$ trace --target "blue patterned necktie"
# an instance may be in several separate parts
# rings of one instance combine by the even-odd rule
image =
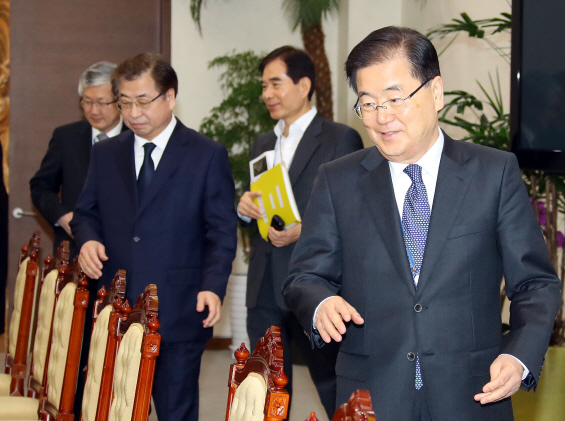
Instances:
[[[143,146],[145,151],[144,154],[144,159],[140,171],[137,182],[138,190],[138,201],[140,202],[143,195],[150,183],[155,170],[153,159],[151,157],[152,152],[156,146],[156,145],[151,142],[148,142]]]
[[[421,170],[423,169],[418,165],[414,164],[410,164],[403,170],[411,179],[412,183],[406,194],[403,208],[402,221],[403,235],[408,257],[410,264],[415,286],[417,286],[425,249],[430,218],[430,208],[426,189],[422,179]],[[416,365],[415,387],[418,391],[423,385],[420,368],[419,357],[417,354]]]

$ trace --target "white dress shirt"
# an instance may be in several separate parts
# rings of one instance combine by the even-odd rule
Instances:
[[[108,137],[108,138],[116,136],[121,133],[122,129],[123,123],[122,117],[120,115],[119,123],[112,129],[105,133]],[[98,141],[98,137],[97,136],[102,132],[96,128],[92,127],[92,144],[96,143]]]
[[[162,132],[157,135],[151,142],[156,146],[151,153],[151,157],[154,163],[155,171],[159,164],[160,160],[176,125],[177,121],[176,117],[173,114],[171,121]],[[136,171],[136,177],[138,177],[143,163],[145,152],[143,146],[150,141],[142,138],[134,134],[135,141],[134,146],[135,165]]]
[[[275,154],[274,161],[274,165],[276,165],[283,161],[285,162],[287,170],[289,170],[292,163],[295,152],[305,132],[317,113],[316,107],[312,107],[309,111],[304,114],[289,126],[289,134],[285,137],[283,134],[285,128],[285,124],[284,120],[279,120],[274,129],[277,139],[274,150]]]

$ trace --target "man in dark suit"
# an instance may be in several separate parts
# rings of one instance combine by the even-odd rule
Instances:
[[[78,90],[85,119],[56,128],[53,133],[46,153],[39,169],[30,181],[30,188],[33,204],[54,230],[54,239],[53,248],[54,252],[63,240],[69,241],[72,260],[77,252],[69,225],[76,202],[86,179],[92,146],[100,138],[112,137],[127,129],[122,123],[111,89],[111,75],[117,65],[103,61],[94,64],[84,71],[79,79]]]
[[[90,278],[98,279],[98,286],[108,285],[118,268],[127,270],[126,298],[133,304],[146,285],[153,283],[158,287],[160,331],[162,342],[156,367],[153,394],[157,415],[160,420],[198,420],[198,382],[201,356],[207,341],[212,335],[212,327],[220,318],[220,309],[236,248],[237,217],[233,206],[235,190],[226,149],[212,140],[184,126],[172,113],[179,82],[174,70],[161,55],[145,53],[127,59],[116,68],[112,82],[124,122],[132,131],[94,145],[87,180],[78,201],[71,227],[80,249],[79,260],[81,267]]]
[[[358,98],[355,109],[376,146],[321,166],[304,219],[302,235],[295,249],[283,294],[286,302],[317,345],[336,341],[342,343],[336,365],[338,402],[345,402],[355,389],[369,389],[378,421],[432,420],[437,421],[504,421],[513,419],[510,397],[520,386],[528,390],[536,386],[557,310],[561,304],[560,283],[548,258],[543,236],[532,210],[514,154],[453,140],[438,128],[438,111],[444,106],[443,87],[436,51],[428,39],[409,28],[388,27],[373,32],[352,50],[346,64],[347,77]],[[509,333],[502,336],[499,293],[502,275],[511,304]]]
[[[304,52],[288,46],[275,49],[261,61],[260,68],[262,73],[263,91],[262,97],[273,118],[279,120],[273,131],[263,134],[256,139],[252,151],[252,159],[267,151],[274,151],[274,165],[284,161],[288,169],[294,195],[300,215],[304,213],[318,167],[322,164],[362,148],[362,142],[357,132],[349,127],[324,119],[310,103],[315,86],[315,70],[311,58]],[[272,324],[280,327],[284,346],[284,359],[285,371],[289,379],[287,390],[292,393],[292,367],[291,348],[293,341],[297,344],[307,364],[323,404],[330,418],[335,410],[335,360],[337,353],[337,345],[313,351],[296,318],[284,304],[281,293],[282,285],[288,274],[288,265],[292,251],[301,231],[301,223],[280,232],[270,227],[268,243],[257,232],[252,239],[251,256],[249,264],[246,304],[248,308],[248,332],[252,347]],[[244,225],[263,216],[252,200],[261,193],[248,191],[242,197],[237,208]]]

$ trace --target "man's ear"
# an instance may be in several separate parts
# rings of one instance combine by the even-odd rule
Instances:
[[[172,110],[174,107],[176,103],[175,93],[173,88],[171,88],[166,92],[166,96],[165,98],[169,105],[170,110]]]
[[[298,85],[300,86],[302,95],[307,98],[311,88],[312,84],[312,83],[309,77],[304,77],[299,80]]]
[[[435,106],[436,111],[440,111],[444,106],[444,97],[443,82],[441,76],[436,76],[431,82],[432,93],[433,95]]]

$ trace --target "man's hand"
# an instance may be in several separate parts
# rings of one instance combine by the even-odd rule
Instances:
[[[105,252],[105,246],[97,241],[92,240],[85,243],[82,247],[79,254],[79,263],[82,270],[90,279],[99,279],[102,275],[102,267],[103,269],[102,261],[107,261],[108,259]]]
[[[200,291],[197,296],[197,304],[196,308],[197,312],[202,312],[207,305],[209,309],[209,314],[207,318],[203,322],[203,326],[206,328],[214,326],[221,318],[221,301],[219,297],[214,293],[210,291]]]
[[[518,360],[510,355],[499,355],[490,366],[490,371],[491,381],[483,387],[483,392],[474,396],[475,401],[479,401],[483,405],[503,399],[511,396],[518,391],[521,383],[524,369]]]
[[[323,302],[317,310],[315,321],[316,327],[321,337],[326,343],[330,343],[332,338],[339,343],[342,339],[342,335],[346,333],[346,327],[344,322],[354,321],[352,322],[359,325],[364,323],[363,319],[356,309],[339,296],[335,296],[327,299]]]
[[[57,224],[64,229],[67,234],[72,238],[74,238],[69,224],[73,217],[73,212],[70,212],[63,215],[57,220]]]
[[[282,247],[293,243],[297,241],[301,233],[301,223],[299,223],[286,230],[278,231],[273,228],[274,227],[269,227],[268,237],[272,245],[276,247]]]
[[[259,207],[253,201],[254,198],[261,196],[261,192],[252,191],[248,191],[243,194],[238,204],[237,211],[240,215],[249,217],[253,219],[258,219],[262,218],[262,213]]]

